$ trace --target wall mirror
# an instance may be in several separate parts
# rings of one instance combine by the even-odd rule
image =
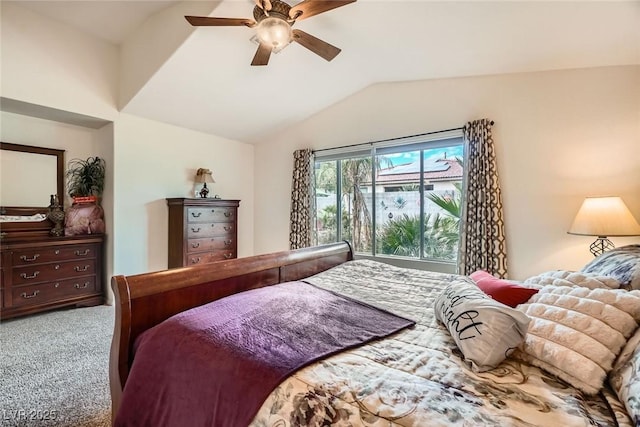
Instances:
[[[23,215],[27,216],[47,212],[51,194],[57,194],[60,201],[64,201],[64,150],[0,142],[0,215]],[[49,230],[52,225],[49,220],[38,223],[26,222],[4,222],[0,224],[3,232],[14,231],[26,231]]]

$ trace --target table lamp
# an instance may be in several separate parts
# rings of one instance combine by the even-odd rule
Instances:
[[[200,184],[204,184],[202,188],[199,193],[202,199],[208,197],[209,190],[207,187],[207,183],[216,183],[212,176],[212,171],[208,169],[203,168],[199,168],[196,173],[195,182]]]
[[[593,255],[597,256],[615,247],[607,237],[615,237],[640,236],[640,226],[620,197],[587,197],[583,202],[568,232],[570,234],[580,235],[597,236],[597,239],[590,246],[590,250]]]

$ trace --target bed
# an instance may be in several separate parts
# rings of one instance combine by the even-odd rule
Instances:
[[[480,322],[472,320],[466,326],[453,320],[462,290],[473,293],[478,286],[470,277],[399,268],[373,261],[355,259],[348,243],[336,244],[225,261],[213,264],[111,279],[116,299],[116,320],[110,360],[110,381],[115,425],[232,425],[211,422],[218,398],[233,388],[249,397],[254,387],[228,383],[211,396],[197,384],[204,382],[216,388],[215,379],[201,371],[185,373],[182,367],[200,363],[217,370],[214,352],[199,362],[180,338],[160,345],[156,337],[162,327],[190,317],[195,312],[222,303],[242,294],[291,286],[299,290],[306,286],[360,302],[377,310],[411,321],[386,335],[307,362],[278,382],[258,405],[246,410],[240,397],[232,401],[250,414],[240,424],[254,427],[327,426],[444,426],[456,425],[517,426],[640,426],[640,331],[640,291],[617,288],[639,284],[612,279],[621,271],[619,263],[608,279],[595,272],[542,275],[520,288],[535,289],[535,296],[514,308],[484,297],[466,298],[472,304],[486,305],[516,325],[526,317],[518,349],[506,341],[507,353],[487,369],[485,359],[471,357],[474,350],[489,353],[501,346],[504,337],[490,338],[482,344],[467,339]],[[621,330],[606,334],[612,355],[604,354],[606,347],[589,354],[593,346],[571,336],[577,347],[566,351],[573,356],[552,367],[545,358],[556,349],[536,354],[537,337],[562,333],[565,326],[546,320],[529,321],[541,307],[555,318],[566,311],[556,301],[576,300],[581,308],[589,298],[597,298],[595,311],[607,312],[607,318],[582,322],[588,334],[594,334],[594,324],[609,323]],[[632,270],[624,269],[624,274],[640,277],[640,265],[631,254]],[[165,399],[178,389],[178,398]],[[163,366],[166,360],[173,360],[174,365]]]

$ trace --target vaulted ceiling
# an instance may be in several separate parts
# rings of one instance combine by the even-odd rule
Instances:
[[[256,47],[250,40],[254,30],[244,27],[191,27],[183,15],[251,18],[254,3],[248,0],[200,1],[19,1],[18,5],[67,24],[121,47],[120,109],[125,112],[245,142],[256,143],[376,83],[616,65],[640,64],[640,1],[552,1],[442,1],[364,0],[297,22],[296,27],[341,48],[342,52],[330,63],[295,43],[273,56],[266,67],[250,67]]]

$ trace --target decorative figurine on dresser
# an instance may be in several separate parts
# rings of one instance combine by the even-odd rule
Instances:
[[[17,187],[3,192],[0,210],[0,318],[5,319],[66,306],[89,306],[104,304],[103,277],[103,234],[65,236],[63,225],[65,212],[62,205],[64,184],[64,150],[28,146],[1,142],[2,155],[2,177],[4,182]],[[42,183],[42,191],[55,194],[38,194],[35,203],[14,198],[26,181],[16,171],[26,169],[33,173],[32,164],[41,165],[41,176],[37,181]],[[49,197],[49,206],[35,206],[38,200],[46,201]],[[48,182],[52,183],[52,188],[46,187]],[[12,157],[13,152],[20,154],[16,157]]]
[[[191,266],[237,257],[237,214],[240,201],[208,198],[167,198],[167,202],[169,210],[168,257],[168,268]]]

